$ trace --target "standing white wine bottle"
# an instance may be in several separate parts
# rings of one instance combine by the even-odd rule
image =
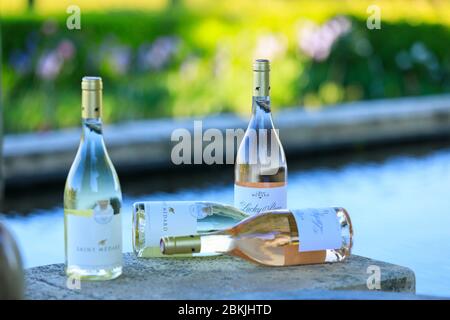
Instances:
[[[285,154],[272,120],[270,104],[270,80],[269,75],[270,69],[269,60],[258,59],[253,63],[253,88],[252,117],[237,153],[235,169],[234,206],[250,215],[257,214],[267,211],[287,208],[287,168]]]
[[[82,132],[80,144],[74,161],[69,172],[64,193],[65,243],[66,275],[85,280],[107,280],[116,278],[122,274],[122,234],[121,217],[122,195],[119,180],[113,165],[108,155],[102,135],[102,81],[100,77],[83,77],[82,82]]]
[[[220,253],[239,257],[246,260],[269,266],[283,266],[343,261],[351,254],[353,231],[350,218],[345,208],[330,208],[294,210],[278,210],[265,212],[245,219],[229,229],[209,234],[166,237],[161,238],[160,249],[163,254],[174,255],[189,253],[205,254]]]

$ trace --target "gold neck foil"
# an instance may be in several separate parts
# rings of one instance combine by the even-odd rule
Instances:
[[[82,91],[82,118],[101,118],[102,114],[102,88],[103,90],[102,79],[99,77],[83,77],[81,85]]]
[[[200,236],[196,235],[191,235],[189,236],[163,237],[161,240],[160,248],[162,253],[167,255],[178,254],[196,253],[200,252],[201,247],[201,243]]]
[[[263,59],[257,59],[253,64],[253,96],[269,96],[270,88],[269,74],[270,72],[270,64],[269,60]]]

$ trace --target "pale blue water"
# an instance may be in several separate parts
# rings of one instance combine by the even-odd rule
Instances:
[[[355,232],[354,253],[360,255],[409,267],[416,273],[417,293],[450,297],[450,149],[443,149],[418,156],[391,156],[380,162],[363,161],[346,164],[336,167],[317,167],[300,171],[290,170],[289,177],[288,206],[292,208],[309,207],[342,206],[348,209],[351,216]],[[0,217],[13,231],[21,247],[26,267],[63,262],[64,258],[63,243],[63,215],[61,207],[52,210],[36,211],[28,216]],[[138,200],[211,200],[232,203],[233,197],[233,185],[228,185],[197,189],[184,189],[169,193],[156,193],[139,197],[124,197],[123,229],[124,233],[124,251],[131,251],[131,203]]]

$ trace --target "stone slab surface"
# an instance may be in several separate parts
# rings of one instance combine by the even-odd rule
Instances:
[[[289,299],[321,299],[348,299],[352,296],[358,298],[357,292],[368,291],[367,280],[370,275],[366,272],[369,265],[379,266],[381,273],[381,291],[390,293],[391,298],[394,292],[405,293],[399,299],[415,298],[415,276],[413,271],[408,268],[354,255],[344,262],[331,264],[285,267],[268,267],[256,265],[233,257],[191,258],[190,259],[172,258],[137,259],[132,253],[125,253],[124,258],[124,274],[116,280],[101,282],[82,282],[80,290],[68,289],[63,264],[47,265],[26,270],[26,298],[31,299]],[[353,295],[340,290],[355,291]]]

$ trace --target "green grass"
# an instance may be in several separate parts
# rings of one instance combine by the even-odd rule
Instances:
[[[69,31],[65,26],[65,16],[52,13],[38,14],[8,15],[2,18],[3,50],[3,78],[6,133],[53,129],[79,125],[80,80],[83,75],[101,75],[104,80],[104,117],[106,122],[159,117],[175,117],[226,112],[249,114],[251,99],[251,63],[259,46],[273,38],[278,45],[272,53],[272,99],[275,110],[287,106],[305,106],[312,109],[346,101],[450,92],[450,55],[448,51],[450,32],[448,21],[424,9],[423,22],[419,22],[418,15],[402,18],[400,6],[406,2],[394,1],[385,14],[381,30],[367,30],[364,6],[358,5],[337,6],[329,1],[327,7],[312,3],[281,1],[270,7],[258,6],[251,10],[252,2],[243,1],[241,7],[234,7],[230,4],[178,6],[146,12],[131,11],[87,12],[82,14],[82,31]],[[352,24],[352,31],[334,44],[329,58],[320,62],[312,60],[299,49],[298,30],[302,17],[322,24],[339,13],[346,13]],[[177,49],[164,66],[156,70],[145,70],[137,58],[140,47],[164,36],[174,37],[178,42]],[[52,52],[62,41],[70,41],[75,47],[75,56],[65,61],[60,73],[53,80],[43,80],[36,72],[39,59],[47,52]],[[131,59],[126,72],[120,71],[112,53],[115,49],[129,51]],[[19,53],[29,56],[29,67],[22,74],[13,62]],[[420,52],[424,47],[429,57],[423,61],[413,59],[412,51]],[[43,31],[50,20],[57,26],[53,33],[46,35]],[[402,69],[398,61],[402,56],[412,60],[410,65]],[[361,44],[371,49],[361,54]],[[399,9],[394,16],[393,9]]]

